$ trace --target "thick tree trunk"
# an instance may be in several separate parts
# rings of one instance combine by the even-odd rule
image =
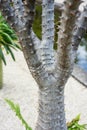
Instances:
[[[62,86],[51,86],[49,87],[45,87],[39,90],[39,113],[37,125],[35,130],[67,130],[65,117],[64,106],[64,87]]]

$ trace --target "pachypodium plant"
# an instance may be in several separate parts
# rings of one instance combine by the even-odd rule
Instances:
[[[15,29],[16,33],[18,34],[25,58],[32,75],[36,81],[38,85],[39,89],[39,109],[38,118],[35,130],[67,130],[66,119],[65,121],[64,100],[64,91],[65,85],[73,69],[75,57],[76,57],[76,53],[81,40],[83,37],[86,31],[87,27],[87,6],[85,6],[83,11],[80,15],[79,10],[79,5],[81,4],[82,0],[65,0],[63,5],[61,9],[60,26],[58,26],[59,30],[58,35],[58,43],[57,41],[58,47],[57,52],[53,49],[54,39],[54,0],[43,0],[42,3],[42,40],[40,41],[36,36],[32,30],[32,25],[34,20],[35,6],[35,0],[0,0],[0,8],[3,14],[8,22],[11,26],[11,27]]]

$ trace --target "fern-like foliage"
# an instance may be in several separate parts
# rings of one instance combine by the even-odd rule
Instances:
[[[20,110],[20,106],[17,104],[13,104],[15,103],[10,100],[6,99],[5,100],[11,108],[16,114],[16,115],[20,120],[24,126],[25,126],[26,130],[32,130],[31,126],[30,128],[28,124],[23,117]]]
[[[1,14],[0,12],[0,57],[3,61],[6,66],[6,62],[5,57],[3,51],[4,49],[6,52],[6,54],[10,54],[13,60],[15,60],[15,59],[12,49],[16,49],[14,50],[19,49],[20,49],[20,47],[17,43],[18,39],[15,33],[9,26],[5,21],[2,15]]]

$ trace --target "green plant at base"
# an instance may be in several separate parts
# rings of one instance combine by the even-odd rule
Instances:
[[[18,104],[14,104],[14,102],[10,100],[6,99],[5,100],[7,103],[16,114],[16,116],[20,119],[22,123],[25,127],[26,130],[32,130],[32,129],[24,119],[22,115],[20,110],[20,106]],[[87,124],[82,124],[84,125],[79,124],[80,119],[80,115],[77,115],[72,121],[67,123],[67,126],[68,130],[87,130]]]
[[[18,104],[14,104],[11,100],[5,99],[5,100],[11,108],[16,114],[16,115],[21,121],[24,126],[25,126],[26,130],[32,130],[31,127],[29,127],[28,123],[25,121],[22,115],[20,110],[20,106]]]
[[[82,124],[84,125],[79,124],[80,118],[80,114],[76,116],[72,121],[67,123],[68,130],[87,130],[87,124]]]

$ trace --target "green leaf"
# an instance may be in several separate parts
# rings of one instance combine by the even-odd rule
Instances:
[[[0,56],[6,66],[6,61],[2,50],[0,46]]]
[[[4,23],[0,23],[0,30],[4,31],[3,32],[8,34],[12,39],[13,40],[18,40],[18,39],[15,33],[12,29],[8,27],[9,26]]]
[[[81,114],[80,116],[80,114],[76,116],[73,120],[73,121],[77,121],[77,123],[80,119]]]
[[[68,130],[87,130],[87,125],[85,124],[81,125],[83,124],[79,124],[80,116],[80,114],[76,116],[72,121],[67,123]]]
[[[5,99],[5,100],[11,108],[14,112],[16,109],[15,105],[14,104],[11,100]]]
[[[22,50],[20,46],[20,45],[17,44],[19,43],[15,44],[15,47],[19,49],[20,50]]]
[[[4,45],[4,49],[5,49],[7,54],[9,54],[8,46],[6,45]]]
[[[31,127],[29,127],[28,123],[25,121],[22,115],[20,110],[20,106],[18,104],[14,104],[11,100],[5,99],[5,100],[11,108],[16,114],[16,115],[21,121],[24,126],[25,126],[26,130],[32,130]]]
[[[0,30],[0,34],[3,38],[6,43],[14,45],[14,43],[11,38],[8,34],[3,32]]]
[[[15,57],[11,49],[11,48],[8,47],[8,50],[11,55],[12,58],[15,62]]]

